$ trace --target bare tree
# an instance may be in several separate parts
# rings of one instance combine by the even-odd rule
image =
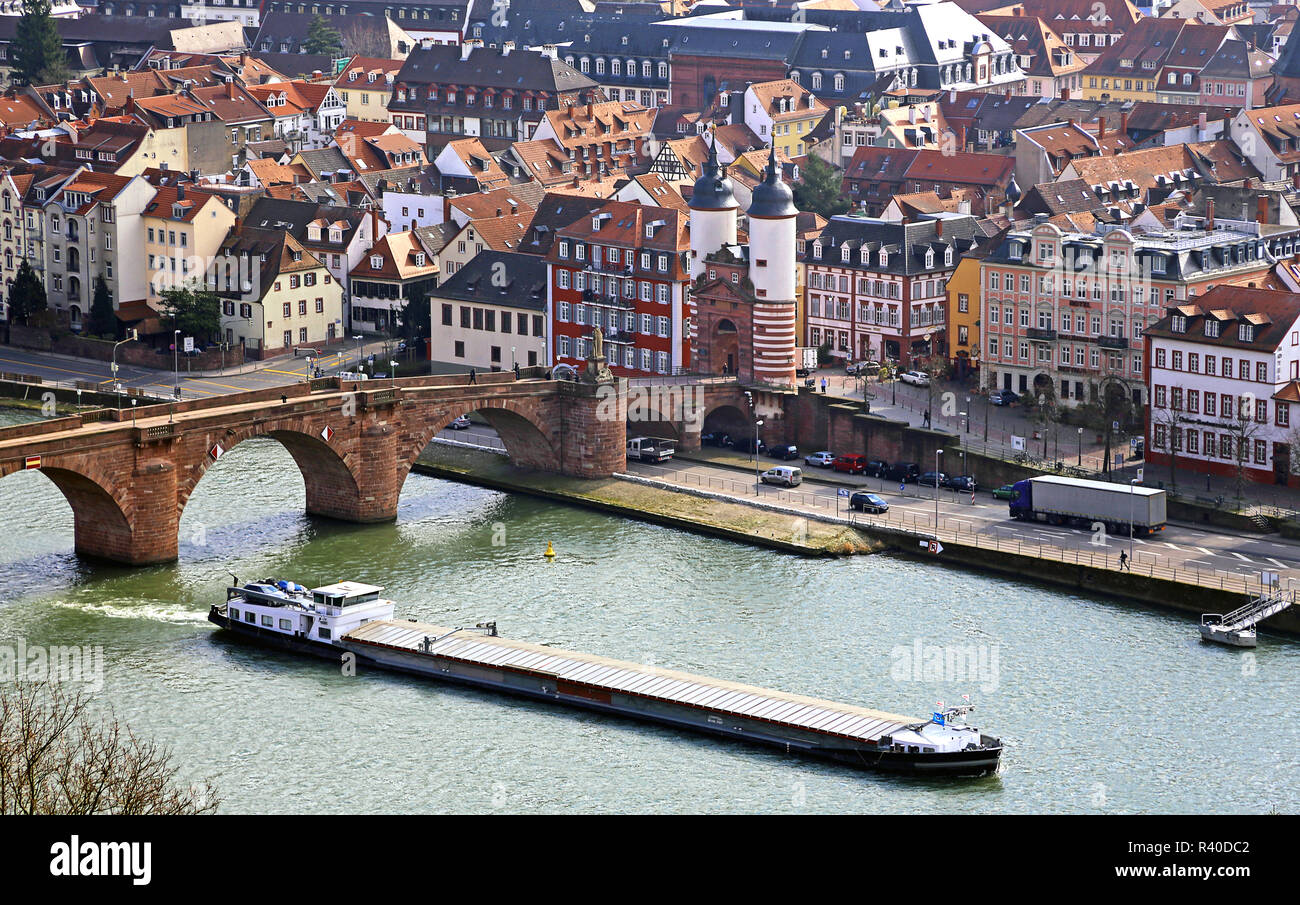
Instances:
[[[13,815],[188,815],[213,813],[220,803],[209,780],[194,788],[177,783],[178,766],[173,763],[171,750],[152,741],[141,739],[110,716],[98,720],[89,713],[90,701],[82,692],[70,693],[57,683],[18,682],[0,687],[0,814]]]
[[[1152,408],[1153,425],[1163,428],[1164,442],[1157,445],[1157,449],[1165,445],[1169,454],[1169,458],[1171,493],[1176,493],[1177,456],[1185,441],[1185,427],[1190,421],[1179,401],[1179,407]]]
[[[1262,426],[1254,417],[1255,397],[1253,393],[1247,393],[1237,398],[1237,410],[1230,424],[1230,433],[1233,445],[1235,492],[1239,509],[1242,503],[1246,478],[1246,466],[1250,459],[1252,442]]]

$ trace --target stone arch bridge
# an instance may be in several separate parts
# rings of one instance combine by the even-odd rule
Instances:
[[[333,377],[296,385],[131,410],[101,409],[79,415],[0,429],[0,478],[19,470],[39,469],[58,487],[73,508],[77,554],[135,566],[177,559],[180,516],[195,486],[219,456],[246,438],[268,436],[282,442],[299,466],[306,485],[306,509],[311,514],[360,523],[395,519],[400,489],[417,456],[436,434],[462,413],[478,412],[497,430],[515,464],[580,477],[606,477],[625,468],[625,382],[602,384],[527,378],[506,372],[481,374],[472,385],[464,375],[409,378],[388,382],[349,382]]]

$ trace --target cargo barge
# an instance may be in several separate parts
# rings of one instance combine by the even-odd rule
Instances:
[[[361,664],[762,745],[866,769],[922,775],[980,776],[997,771],[1002,742],[964,724],[969,704],[938,711],[927,721],[875,710],[499,637],[494,622],[470,628],[447,627],[393,618],[394,604],[380,597],[381,587],[348,581],[313,589],[285,581],[261,581],[228,588],[226,603],[212,606],[208,619],[224,629],[273,647],[333,659],[350,654]]]

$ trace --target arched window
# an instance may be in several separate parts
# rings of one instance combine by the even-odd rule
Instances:
[[[618,59],[613,59],[611,62],[611,74],[614,76],[620,76],[622,73],[622,61]]]
[[[841,92],[844,90],[845,78],[843,74],[836,74],[834,78],[834,90],[837,92]]]
[[[789,76],[792,81],[796,84],[801,84],[801,74],[797,71],[792,71]]]
[[[812,90],[817,91],[821,90],[822,86],[822,74],[819,72],[813,72],[811,78],[811,86]]]
[[[669,78],[669,70],[668,63],[664,62],[658,62],[658,78],[662,80]]]

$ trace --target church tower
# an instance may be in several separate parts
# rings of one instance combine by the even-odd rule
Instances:
[[[747,214],[749,222],[748,275],[753,286],[754,299],[752,328],[753,376],[757,381],[791,386],[795,385],[796,325],[796,270],[797,209],[794,204],[792,190],[781,178],[773,144],[763,181],[755,187]]]
[[[725,245],[734,245],[737,240],[737,216],[738,204],[734,196],[732,182],[717,162],[716,137],[711,136],[709,154],[700,177],[695,183],[690,201],[690,274],[692,281],[704,271],[706,256],[715,253]]]

